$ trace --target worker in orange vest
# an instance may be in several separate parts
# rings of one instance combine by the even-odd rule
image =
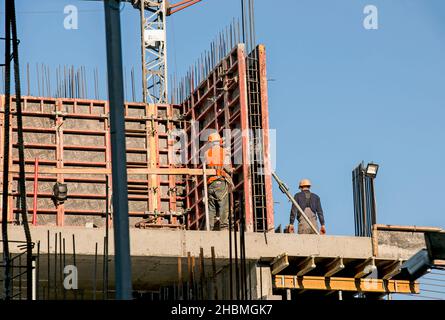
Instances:
[[[230,152],[223,147],[223,142],[219,134],[215,132],[209,135],[208,140],[208,148],[205,153],[205,159],[208,169],[216,169],[216,175],[210,176],[207,181],[208,185],[208,200],[209,216],[211,228],[215,231],[220,230],[227,230],[229,225],[229,192],[231,192],[234,186],[231,176],[233,171],[230,158]]]

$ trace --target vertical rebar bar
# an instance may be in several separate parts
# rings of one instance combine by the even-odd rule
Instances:
[[[48,229],[47,234],[47,297],[49,300],[50,294],[50,256],[50,232]]]
[[[213,283],[214,299],[217,300],[218,300],[218,290],[217,281],[216,262],[215,248],[213,245],[211,248],[212,264],[212,268],[213,278],[212,276]]]
[[[36,289],[37,293],[36,298],[38,301],[40,298],[40,239],[37,243],[37,251],[36,270],[36,283],[37,287]]]
[[[57,238],[58,240],[58,235],[56,231],[55,236],[55,240],[54,263],[54,296],[56,300],[58,299],[57,292],[58,287],[57,284],[58,279],[57,278],[57,271],[58,273],[57,266],[57,253],[58,243]]]
[[[230,300],[233,300],[233,253],[232,234],[234,226],[234,221],[233,212],[231,209],[229,212],[229,294]],[[229,205],[229,210],[230,208],[230,203]]]
[[[59,232],[59,270],[60,278],[59,280],[62,284],[61,288],[62,292],[64,291],[63,280],[63,270],[64,272],[62,265],[63,261],[62,250],[62,234],[63,233]]]
[[[105,235],[103,244],[104,244],[103,250],[103,254],[102,258],[103,262],[103,266],[102,283],[102,299],[105,300],[107,299],[106,294],[106,267],[107,263],[106,252],[106,245],[107,239]]]
[[[75,240],[75,236],[73,233],[72,238],[72,245],[73,251],[72,255],[73,265],[76,269],[77,268],[76,257],[76,249]],[[74,297],[76,301],[77,299],[77,290],[74,290]]]
[[[27,63],[27,67],[26,71],[27,77],[27,95],[30,96],[30,74],[29,63]]]
[[[108,294],[109,272],[109,264],[108,266],[109,260],[109,230],[110,220],[109,222],[110,215],[109,210],[110,206],[109,201],[109,177],[110,176],[106,175],[106,213],[105,240],[105,263],[104,267],[105,283],[103,284],[105,289],[105,299],[108,300]]]
[[[64,270],[65,270],[66,262],[66,252],[65,239],[64,237],[62,242],[63,246],[63,252],[62,250],[63,258],[63,270]],[[63,289],[63,299],[66,300],[66,291],[64,286]],[[64,272],[65,272],[65,271],[62,271]]]
[[[180,300],[182,300],[181,287],[183,282],[182,277],[182,261],[181,257],[178,257],[177,260],[177,264],[178,282],[178,289],[177,293],[178,297],[176,297]]]
[[[2,192],[2,236],[4,267],[5,267],[4,278],[5,300],[9,300],[11,297],[11,266],[9,244],[8,231],[9,195],[9,164],[10,156],[9,147],[5,147],[3,151],[3,170],[4,172],[2,181],[3,185]],[[10,127],[10,108],[11,100],[10,96],[11,92],[11,79],[10,75],[11,63],[11,43],[10,39],[11,35],[11,31],[9,3],[5,1],[5,49],[5,54],[4,58],[5,64],[5,88],[4,125],[4,145],[9,146],[10,144],[10,137],[9,133]]]
[[[191,269],[191,254],[189,251],[187,254],[187,269],[188,273],[187,290],[187,300],[191,300],[192,295],[191,292],[192,289],[191,288],[193,280],[193,275]]]
[[[19,286],[19,300],[22,300],[22,268],[22,256],[23,255],[19,254],[19,266],[18,270]]]
[[[199,264],[200,282],[200,296],[201,300],[205,300],[206,299],[204,293],[205,295],[204,288],[204,279],[205,275],[204,256],[203,248],[201,247],[200,246]]]
[[[95,248],[95,256],[94,269],[93,286],[93,300],[96,300],[97,281],[97,272],[98,254],[98,244],[96,241]]]

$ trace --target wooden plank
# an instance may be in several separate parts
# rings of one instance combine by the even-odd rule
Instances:
[[[55,124],[56,132],[55,136],[56,156],[56,167],[61,170],[64,167],[64,135],[63,130],[64,118],[57,114],[55,120]],[[57,226],[64,226],[64,204],[62,203],[56,205],[57,211],[56,220]],[[61,100],[56,100],[56,109],[59,113],[63,113],[63,106]],[[64,183],[64,173],[60,170],[57,174],[57,182]],[[74,106],[77,104],[75,102]]]
[[[157,157],[158,156],[157,125],[153,120],[156,115],[157,111],[156,105],[149,103],[147,111],[148,112],[147,117],[146,125],[147,129],[146,133],[147,147],[147,154],[148,168],[152,170],[156,169],[158,160]],[[160,192],[158,180],[156,176],[150,175],[152,176],[148,176],[149,182],[148,184],[149,188],[149,203],[148,207],[150,211],[154,212],[159,210],[160,205],[157,193]]]
[[[194,175],[201,176],[204,174],[202,169],[174,168],[131,168],[127,170],[128,175]],[[111,174],[111,170],[106,168],[55,168],[39,167],[39,174],[87,174],[100,175]],[[34,172],[34,166],[25,166],[25,172],[31,174]],[[213,169],[207,169],[206,171],[207,175],[215,175],[217,170]],[[13,166],[9,173],[18,173],[19,171],[18,166]]]
[[[433,260],[433,265],[438,266],[445,266],[445,260]]]
[[[334,277],[330,278],[313,276],[300,277],[288,275],[275,275],[273,282],[275,288],[280,289],[311,290],[339,291],[389,293],[420,293],[419,283],[406,280],[393,280],[371,279],[364,279],[344,278]]]
[[[372,227],[372,232],[371,236],[372,240],[372,253],[375,258],[378,254],[378,230],[377,225],[374,224]]]
[[[379,224],[375,225],[377,229],[378,230],[392,231],[409,232],[417,232],[421,233],[428,232],[443,232],[445,231],[441,228],[435,227],[429,227],[409,226],[388,225],[384,225]]]
[[[265,185],[267,214],[267,218],[268,230],[274,230],[274,207],[272,183],[272,175],[270,174],[272,169],[272,161],[270,151],[270,137],[269,117],[268,94],[267,64],[265,46],[260,44],[258,47],[258,61],[260,77],[259,78],[260,83],[261,105],[262,120],[263,138],[263,144],[264,166],[265,173],[264,177],[265,181]]]

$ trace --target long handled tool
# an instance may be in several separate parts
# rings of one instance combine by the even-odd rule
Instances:
[[[272,172],[272,175],[277,182],[281,191],[288,197],[293,204],[298,210],[301,215],[306,221],[314,232],[318,235],[320,235],[319,231],[314,226],[306,215],[296,201],[289,191],[289,189],[287,185],[283,182],[280,179],[276,174],[277,173]]]

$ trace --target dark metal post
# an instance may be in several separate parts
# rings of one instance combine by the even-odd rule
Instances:
[[[215,248],[212,245],[211,249],[212,263],[213,281],[214,299],[217,300],[218,300],[218,292],[217,281],[216,262]]]
[[[106,175],[106,216],[105,243],[105,247],[104,252],[105,250],[104,275],[104,285],[103,283],[104,291],[104,297],[107,301],[108,299],[108,283],[109,268],[108,264],[109,260],[108,256],[109,248],[109,194],[109,177],[110,176]]]
[[[123,81],[122,58],[120,16],[120,0],[104,0],[106,31],[107,61],[110,120],[112,163],[113,211],[114,219],[115,269],[116,299],[123,300],[128,300],[132,298],[131,266],[130,253],[129,227],[128,208],[128,196],[126,158],[125,123],[124,116],[124,104]]]
[[[230,290],[229,294],[230,300],[233,300],[233,258],[232,237],[232,230],[234,227],[234,221],[233,223],[234,218],[232,214],[234,212],[230,209],[230,205],[229,203],[229,207],[230,211],[229,212],[229,290]]]
[[[37,246],[37,251],[36,270],[36,299],[39,300],[40,296],[39,290],[40,288],[40,241],[38,241]]]
[[[10,119],[10,102],[11,104],[10,93],[11,89],[10,84],[11,54],[11,31],[9,3],[5,1],[5,34],[6,38],[5,45],[5,95],[4,118],[4,143],[5,147],[3,153],[3,183],[2,206],[2,232],[3,256],[5,269],[4,274],[4,278],[5,300],[9,300],[11,297],[11,265],[9,249],[8,228],[8,223],[9,201],[8,197],[9,191],[9,147],[10,139],[9,135]]]
[[[371,226],[376,224],[377,215],[376,200],[375,192],[374,183],[375,178],[371,178],[371,190],[372,204],[372,208],[371,215],[372,213],[371,221],[372,225]]]
[[[96,241],[95,248],[95,254],[94,271],[93,289],[93,300],[96,300],[97,282],[97,274],[98,256],[98,244]]]

